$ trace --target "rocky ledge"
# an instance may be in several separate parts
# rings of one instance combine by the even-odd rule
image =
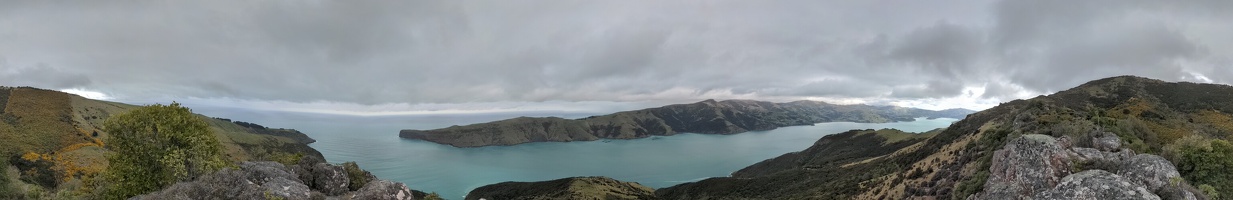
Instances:
[[[1050,136],[1033,134],[1021,136],[1010,141],[993,155],[989,180],[985,183],[983,192],[977,194],[970,199],[1184,199],[1189,200],[1198,199],[1197,194],[1201,194],[1183,180],[1173,164],[1160,156],[1148,154],[1136,154],[1132,151],[1121,147],[1121,141],[1117,136],[1110,133],[1097,133],[1091,140],[1093,148],[1074,147],[1070,138],[1064,137],[1057,139]]]
[[[181,182],[159,191],[131,198],[136,200],[189,199],[327,199],[404,200],[423,199],[424,192],[411,190],[405,184],[386,180],[380,180],[368,172],[361,169],[353,163],[347,163],[343,165],[334,165],[322,162],[306,161],[288,166],[275,162],[262,161],[258,162],[243,162],[235,169],[225,169],[189,182]]]

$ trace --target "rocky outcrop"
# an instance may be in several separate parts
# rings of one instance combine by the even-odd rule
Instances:
[[[413,199],[414,192],[401,183],[374,179],[357,190],[351,190],[348,186],[349,179],[343,167],[324,163],[300,164],[289,166],[274,162],[262,161],[264,162],[241,162],[238,169],[224,169],[218,172],[200,177],[194,181],[177,183],[160,191],[138,196],[133,199],[246,199],[322,199],[327,198],[354,199],[401,200]],[[311,177],[311,180],[302,180],[302,177]],[[302,170],[307,168],[312,170]]]
[[[816,123],[841,121],[874,123],[904,121],[911,121],[918,117],[935,118],[941,117],[960,118],[974,111],[962,109],[938,111],[888,106],[838,105],[814,101],[801,101],[782,103],[742,100],[731,100],[721,101],[707,100],[691,104],[680,104],[578,119],[566,119],[553,117],[541,118],[522,117],[486,123],[458,126],[432,130],[401,130],[399,136],[403,138],[423,140],[460,147],[474,147],[494,145],[512,145],[531,142],[550,142],[589,141],[603,138],[616,139],[629,139],[663,135],[671,135],[684,132],[708,134],[732,134],[760,130],[767,130],[788,126],[811,125]]]
[[[406,185],[402,183],[384,180],[378,180],[370,182],[351,195],[351,199],[374,200],[414,200],[413,192]]]
[[[1019,138],[1011,140],[1004,148],[995,152],[990,170],[990,177],[985,185],[985,199],[1004,199],[1008,198],[1023,199],[1044,190],[1051,188],[1059,183],[1063,177],[1071,173],[1071,164],[1069,156],[1057,143],[1054,138],[1044,135],[1025,135]]]
[[[278,177],[261,184],[261,187],[267,191],[269,195],[274,196],[284,197],[287,199],[309,199],[314,193],[305,185],[293,179],[288,179],[284,177]]]
[[[1147,154],[1133,154],[1129,149],[1117,149],[1123,142],[1117,137],[1099,133],[1090,139],[1094,148],[1075,147],[1067,149],[1051,136],[1032,134],[1013,139],[993,155],[990,177],[984,185],[984,191],[974,197],[977,199],[1160,199],[1164,195],[1168,199],[1196,199],[1196,195],[1190,192],[1174,166],[1170,162],[1159,156]],[[1068,137],[1060,141],[1071,141]]]
[[[1055,187],[1040,193],[1031,199],[1048,200],[1100,200],[1109,199],[1130,200],[1134,199],[1151,200],[1160,200],[1161,198],[1149,191],[1141,185],[1134,184],[1122,176],[1101,170],[1089,170],[1067,176]]]
[[[633,199],[657,199],[653,189],[633,182],[624,182],[605,177],[574,177],[547,181],[535,182],[506,182],[488,185],[477,188],[467,194],[466,199],[471,200],[485,199],[518,200],[577,199],[606,199],[610,200]]]
[[[264,188],[248,179],[246,172],[239,170],[226,169],[212,174],[203,176],[194,181],[177,183],[169,187],[156,192],[137,196],[129,199],[138,200],[179,200],[202,199],[266,199],[265,195],[268,191]]]
[[[348,191],[349,191],[349,186],[350,180],[342,166],[333,165],[325,163],[318,163],[312,167],[311,171],[313,175],[311,184],[313,188],[318,190],[327,195],[339,195]]]

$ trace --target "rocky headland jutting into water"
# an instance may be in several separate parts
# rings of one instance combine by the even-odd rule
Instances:
[[[1233,86],[1195,83],[1174,83],[1132,76],[1123,76],[1092,81],[1069,90],[1025,100],[1014,100],[968,116],[945,129],[922,134],[905,133],[892,130],[855,130],[823,137],[804,151],[790,153],[760,162],[735,172],[729,177],[719,177],[657,189],[654,198],[665,199],[1226,199],[1233,195],[1233,170],[1227,167],[1233,160],[1233,145],[1228,144],[1233,132]],[[502,183],[478,188],[468,198],[509,197],[513,199],[551,198],[560,194],[551,190],[532,193],[511,193],[508,188],[565,188],[550,186],[563,181],[530,183]],[[577,194],[578,189],[559,189]]]
[[[539,118],[523,117],[491,122],[429,130],[401,130],[399,136],[403,138],[422,140],[459,147],[473,147],[497,145],[512,145],[535,142],[591,141],[601,139],[630,139],[684,133],[719,134],[732,134],[750,131],[767,130],[788,126],[810,125],[825,122],[850,122],[873,123],[912,121],[916,118],[961,118],[975,111],[963,109],[952,109],[939,111],[890,106],[848,105],[839,105],[816,101],[799,101],[780,103],[746,100],[727,100],[723,101],[708,100],[690,104],[681,104],[574,119],[551,117]]]

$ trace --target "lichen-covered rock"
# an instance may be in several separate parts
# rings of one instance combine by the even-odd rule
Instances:
[[[1195,189],[1185,184],[1173,186],[1173,185],[1163,187],[1156,191],[1155,190],[1155,194],[1166,200],[1198,200],[1200,196],[1191,191]],[[1197,190],[1194,192],[1198,192]]]
[[[365,187],[359,189],[352,195],[352,199],[377,200],[414,200],[413,193],[406,185],[402,183],[383,180],[378,180],[367,183]]]
[[[311,171],[313,181],[310,187],[319,191],[328,196],[335,196],[343,194],[349,191],[349,179],[343,167],[341,166],[331,165],[327,163],[317,163]]]
[[[297,180],[289,179],[285,177],[276,177],[269,180],[261,186],[268,192],[265,193],[271,196],[275,196],[287,199],[309,199],[311,195],[311,190],[305,185]]]
[[[1128,179],[1145,185],[1149,190],[1154,191],[1160,190],[1162,187],[1179,184],[1176,182],[1181,180],[1180,175],[1172,163],[1162,157],[1148,154],[1141,154],[1133,157],[1126,162],[1124,169],[1118,172],[1118,174]]]
[[[247,173],[239,170],[225,169],[215,173],[203,176],[192,182],[180,182],[160,191],[134,197],[130,199],[143,200],[167,200],[210,199],[265,199],[264,190],[258,185],[248,180]]]
[[[260,161],[256,162],[243,162],[239,164],[240,169],[247,174],[247,179],[259,185],[275,178],[298,179],[296,175],[291,172],[282,164],[276,162],[266,161]]]
[[[995,152],[990,169],[990,176],[985,185],[985,190],[976,197],[980,199],[1024,199],[1052,187],[1061,181],[1061,177],[1071,174],[1071,165],[1069,153],[1058,145],[1055,139],[1046,135],[1031,134],[1010,140],[1004,148]]]
[[[319,163],[308,165],[299,164],[287,166],[274,162],[239,162],[239,169],[225,169],[201,177],[194,181],[177,183],[163,190],[135,197],[134,199],[260,199],[403,199],[414,199],[415,192],[401,183],[380,180],[353,164],[348,167]],[[366,183],[354,193],[349,193],[349,172],[354,172],[354,176],[366,178],[373,181]],[[310,179],[308,183],[302,179]]]
[[[1115,199],[1124,200],[1135,199],[1158,200],[1161,198],[1154,194],[1142,185],[1134,183],[1130,180],[1118,175],[1102,170],[1089,170],[1069,175],[1062,179],[1062,182],[1053,188],[1042,192],[1035,196],[1034,199],[1049,200],[1096,200]]]
[[[1104,133],[1095,134],[1092,139],[1093,147],[1099,150],[1104,151],[1116,151],[1121,148],[1122,142],[1120,138],[1116,135],[1108,132],[1102,132]]]
[[[1102,151],[1092,148],[1073,148],[1069,150],[1069,154],[1073,162],[1085,169],[1099,169],[1109,171],[1118,171],[1121,169],[1124,162],[1134,155],[1131,151],[1127,150],[1112,152]]]
[[[1057,138],[1056,137],[1056,142],[1061,148],[1065,149],[1069,149],[1073,147],[1074,147],[1075,140],[1073,139],[1069,136],[1062,136]]]

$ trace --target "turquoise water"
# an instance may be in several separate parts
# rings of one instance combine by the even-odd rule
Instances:
[[[591,114],[516,113],[424,116],[368,117],[225,111],[197,111],[205,114],[258,123],[271,127],[283,127],[298,129],[319,141],[310,145],[323,153],[327,160],[336,163],[354,161],[380,178],[403,182],[414,189],[430,192],[434,191],[449,199],[460,199],[472,189],[489,184],[507,181],[539,181],[578,176],[608,176],[619,180],[638,182],[649,187],[660,188],[710,177],[728,176],[731,172],[760,161],[790,152],[803,150],[823,136],[853,129],[869,129],[892,128],[913,132],[921,132],[949,126],[955,119],[918,120],[914,122],[886,123],[875,124],[842,122],[792,127],[730,135],[683,134],[633,140],[606,140],[585,142],[541,143],[473,148],[459,148],[422,141],[399,139],[396,134],[402,129],[428,129],[496,120],[519,116],[558,116],[568,118],[586,117]]]

